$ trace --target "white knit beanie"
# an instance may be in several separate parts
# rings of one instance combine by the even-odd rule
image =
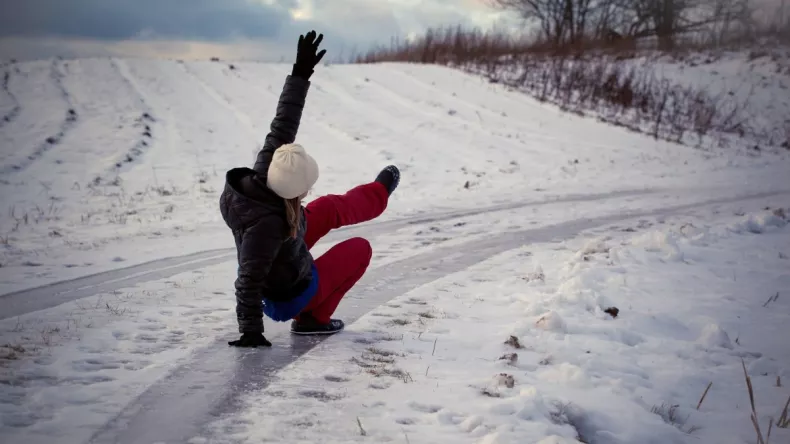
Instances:
[[[319,176],[319,170],[316,162],[304,149],[300,144],[286,144],[277,149],[273,156],[268,172],[267,186],[279,196],[285,199],[292,199],[307,193],[316,182]]]

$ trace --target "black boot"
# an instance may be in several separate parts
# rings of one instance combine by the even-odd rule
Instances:
[[[320,323],[308,313],[304,313],[299,315],[299,321],[293,320],[291,326],[291,331],[293,334],[304,335],[331,335],[344,329],[344,321],[337,319],[331,319],[329,323],[325,324]]]
[[[391,165],[384,168],[378,175],[375,181],[383,184],[387,189],[390,196],[399,185],[400,175],[399,169],[395,165]]]

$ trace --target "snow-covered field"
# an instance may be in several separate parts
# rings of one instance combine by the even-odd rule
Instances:
[[[6,292],[162,257],[164,241],[168,256],[230,245],[216,206],[226,169],[250,163],[269,126],[288,65],[237,63],[184,62],[135,59],[84,59],[6,64],[7,89],[0,93],[0,113],[9,118],[0,128],[3,209],[0,219],[3,253],[0,271],[0,291]],[[514,199],[541,199],[543,195],[664,187],[699,188],[739,183],[742,189],[765,185],[765,171],[786,172],[786,164],[770,154],[755,158],[695,150],[660,142],[553,109],[475,77],[443,68],[402,65],[322,67],[315,76],[299,138],[319,160],[323,171],[314,193],[340,192],[360,182],[372,180],[383,165],[396,162],[403,170],[404,182],[385,217],[391,218],[446,208],[476,208]]]
[[[340,313],[355,319],[368,311],[351,307],[382,305],[283,370],[266,389],[246,392],[192,433],[184,412],[167,412],[171,430],[184,430],[191,442],[572,442],[577,436],[591,443],[679,442],[754,443],[741,357],[753,380],[759,421],[765,435],[770,417],[778,418],[790,383],[790,324],[785,293],[790,283],[790,228],[778,208],[790,209],[790,153],[695,149],[659,141],[561,111],[477,77],[441,67],[385,64],[364,66],[323,66],[316,70],[299,137],[323,167],[314,195],[339,192],[373,177],[390,162],[402,167],[402,183],[381,220],[332,235],[315,253],[352,234],[369,237],[375,252],[368,289],[382,288],[391,269],[414,287],[390,301],[386,291],[352,294]],[[175,372],[265,351],[229,351],[224,342],[236,334],[232,285],[235,269],[232,239],[218,213],[218,198],[227,168],[250,164],[268,128],[288,65],[190,62],[136,59],[75,59],[6,64],[0,100],[0,252],[0,442],[84,443],[101,431],[117,433],[109,424]],[[153,260],[216,249],[219,261],[172,262],[182,267],[166,279],[148,278],[138,269],[93,278],[105,291],[77,281],[59,290],[9,293]],[[286,325],[265,326],[276,347],[288,347]],[[650,409],[678,404],[673,427]],[[43,309],[26,313],[19,298],[43,297]],[[144,430],[148,436],[112,442],[172,442],[147,438],[165,430]],[[772,443],[787,438],[786,430],[774,426]],[[524,348],[515,349],[502,343],[512,334]],[[621,309],[617,319],[602,313],[609,305]],[[194,384],[212,400],[226,396]],[[709,381],[714,381],[700,409],[696,405]],[[517,352],[514,363],[498,357]]]
[[[640,220],[588,233],[566,242],[523,246],[400,296],[356,322],[345,334],[329,339],[283,370],[269,388],[245,396],[243,413],[231,415],[212,424],[212,439],[191,442],[235,442],[552,443],[755,443],[742,359],[751,378],[760,425],[766,437],[770,418],[778,419],[790,393],[790,346],[788,336],[790,272],[790,226],[787,219],[764,210],[737,217],[726,207],[687,216]],[[789,442],[790,430],[774,428],[771,442]],[[709,382],[711,386],[700,407],[696,408]],[[616,318],[605,312],[617,307]]]

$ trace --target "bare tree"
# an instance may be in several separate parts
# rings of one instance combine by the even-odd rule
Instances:
[[[536,22],[541,28],[542,33],[546,40],[556,45],[572,44],[577,43],[595,34],[599,36],[604,34],[606,26],[600,22],[603,17],[605,22],[616,9],[612,6],[625,0],[488,0],[489,4],[497,8],[515,11],[525,20]]]
[[[600,39],[615,35],[622,35],[634,38],[656,36],[660,48],[668,50],[675,46],[677,35],[706,30],[722,36],[729,32],[735,22],[743,28],[747,27],[751,9],[749,0],[487,0],[492,6],[517,12],[526,20],[536,22],[541,28],[543,36],[554,45],[574,44],[587,39]]]

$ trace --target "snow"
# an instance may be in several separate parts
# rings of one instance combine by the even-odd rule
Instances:
[[[678,443],[693,442],[744,443],[754,439],[740,359],[748,361],[761,425],[766,434],[769,418],[777,418],[788,394],[785,387],[776,387],[777,378],[790,379],[790,350],[786,342],[789,300],[781,298],[764,308],[765,297],[789,287],[788,263],[777,255],[790,249],[790,226],[771,224],[759,235],[739,229],[745,218],[759,219],[768,212],[760,211],[743,217],[709,213],[701,217],[680,216],[648,221],[649,227],[627,231],[609,231],[605,241],[592,232],[558,244],[540,244],[521,247],[398,297],[348,327],[346,333],[331,338],[279,373],[274,384],[245,396],[243,412],[219,419],[211,428],[211,440],[196,436],[191,442],[317,442],[506,443],[512,442],[571,443],[580,437],[589,443]],[[782,442],[790,436],[785,429],[772,429],[772,442]],[[709,381],[713,385],[699,409],[695,408]],[[545,277],[531,278],[535,266],[543,268]],[[616,318],[603,311],[610,307],[620,308]],[[608,248],[589,250],[590,241]],[[693,223],[696,233],[683,229]]]
[[[386,274],[389,267],[414,261],[403,280],[428,272],[420,266],[438,252],[450,252],[442,261],[492,251],[499,255],[419,287],[380,306],[281,371],[266,389],[243,393],[238,410],[212,418],[190,442],[514,442],[567,443],[579,436],[594,443],[754,441],[740,359],[751,375],[763,431],[787,398],[786,387],[775,387],[777,379],[790,380],[787,307],[790,193],[788,153],[700,150],[660,141],[561,111],[470,74],[435,66],[385,64],[360,66],[324,65],[315,74],[298,139],[322,164],[321,178],[308,199],[374,179],[380,168],[393,162],[402,169],[402,182],[381,219],[332,236],[313,252],[317,255],[352,233],[370,238],[375,254],[369,273]],[[6,293],[160,259],[204,251],[230,252],[229,260],[149,281],[121,272],[114,290],[67,299],[43,309],[0,320],[0,442],[85,443],[151,387],[236,333],[232,284],[236,271],[232,239],[220,217],[217,204],[225,169],[250,164],[269,125],[288,65],[199,62],[97,58],[4,64],[8,78],[0,95],[0,190],[5,208],[0,213],[0,305],[15,297]],[[771,442],[783,442],[787,430],[774,428]],[[530,229],[541,230],[541,241],[527,244]],[[699,411],[698,399],[710,381],[713,385]],[[661,416],[684,422],[669,426]],[[287,328],[267,323],[267,332]]]
[[[0,129],[3,168],[0,183],[4,209],[0,214],[0,234],[4,245],[0,271],[0,292],[4,293],[127,265],[139,264],[162,256],[162,242],[167,242],[170,256],[230,245],[228,235],[216,208],[226,169],[249,164],[266,133],[288,66],[238,62],[232,71],[226,63],[101,58],[29,62],[6,65],[8,91],[20,102],[20,112]],[[735,182],[750,190],[768,189],[777,182],[754,183],[757,170],[763,178],[787,173],[786,153],[748,157],[722,151],[708,152],[656,141],[588,119],[566,114],[478,77],[441,67],[388,64],[365,66],[326,65],[314,79],[299,137],[323,167],[314,195],[342,192],[359,182],[372,180],[381,167],[394,162],[402,168],[404,182],[384,218],[394,218],[445,209],[477,208],[514,200],[539,199],[544,196],[648,188],[714,188]],[[56,137],[54,146],[45,140]]]
[[[638,63],[647,65],[653,68],[659,77],[697,88],[703,88],[714,97],[725,99],[724,103],[735,103],[743,109],[743,116],[750,121],[756,133],[765,136],[760,145],[770,141],[780,143],[787,140],[787,132],[790,127],[790,101],[786,100],[790,93],[790,51],[785,45],[772,45],[763,50],[743,51],[728,51],[715,54],[706,54],[694,53],[676,58],[661,56],[638,59]]]

